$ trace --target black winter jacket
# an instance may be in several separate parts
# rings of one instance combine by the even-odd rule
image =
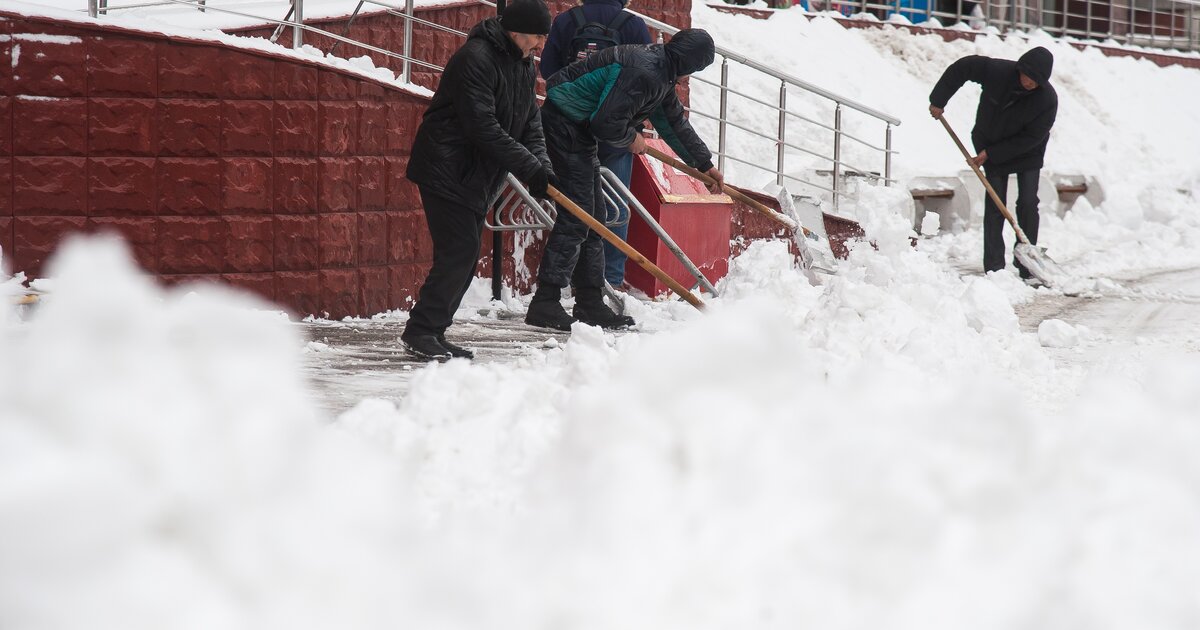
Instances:
[[[712,39],[704,31],[686,30],[679,33],[666,45],[624,45],[607,48],[572,64],[552,76],[547,82],[547,102],[576,124],[586,127],[597,141],[616,147],[629,147],[643,121],[649,120],[661,136],[686,163],[703,171],[712,168],[712,154],[688,122],[675,90],[676,78],[704,68],[714,60]]]
[[[966,81],[973,81],[983,86],[971,138],[977,152],[987,151],[988,159],[983,165],[988,174],[1007,174],[1042,168],[1051,129],[1056,119],[1058,100],[1055,90],[1049,83],[1053,59],[1046,49],[1039,47],[1025,53],[1017,62],[980,56],[963,57],[949,66],[930,94],[930,103],[941,109]],[[1023,90],[1019,80],[1019,69],[1038,82],[1038,87],[1031,91]]]
[[[543,168],[549,166],[535,93],[535,67],[532,59],[525,59],[495,18],[488,18],[474,27],[465,43],[448,62],[437,90],[416,134],[406,176],[425,190],[459,204],[479,214],[485,214],[500,190],[507,171],[526,182]]]

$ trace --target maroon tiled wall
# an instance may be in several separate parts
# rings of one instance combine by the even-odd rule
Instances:
[[[432,249],[416,189],[404,176],[411,139],[428,100],[377,82],[282,57],[200,42],[177,44],[160,35],[129,31],[110,24],[70,24],[0,11],[0,132],[0,246],[13,269],[37,277],[62,237],[74,232],[115,231],[127,238],[140,265],[168,282],[207,278],[249,289],[300,314],[363,315],[409,306],[432,261]],[[396,51],[403,45],[402,22],[393,16],[379,15],[358,19],[349,35]],[[495,9],[470,2],[421,12],[426,19],[465,31]],[[416,57],[443,65],[462,42],[460,37],[416,28]],[[633,0],[636,9],[681,27],[690,25],[689,0]],[[504,234],[505,272],[513,280],[513,234]],[[537,246],[526,249],[526,266],[536,268]],[[397,61],[375,53],[376,63],[400,70]],[[341,34],[345,21],[332,20],[324,27]],[[436,76],[416,73],[417,80],[432,86]],[[484,256],[479,273],[490,273],[490,257]],[[310,38],[306,42],[327,48],[333,42]],[[555,0],[558,10],[570,6],[571,0]],[[338,54],[351,57],[362,52],[342,49]],[[484,251],[490,250],[491,234],[485,234]]]
[[[403,177],[412,131],[427,100],[378,83],[294,61],[202,43],[184,44],[104,26],[76,26],[7,14],[0,29],[0,99],[0,245],[13,268],[36,277],[61,238],[68,233],[110,230],[121,233],[131,244],[140,264],[169,282],[198,278],[215,279],[248,288],[299,313],[369,314],[406,305],[431,261],[428,237],[412,185]]]

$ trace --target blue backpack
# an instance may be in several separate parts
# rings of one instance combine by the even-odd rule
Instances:
[[[576,32],[569,45],[563,49],[562,63],[564,67],[578,60],[583,59],[596,51],[621,44],[620,30],[631,15],[623,10],[614,17],[612,21],[607,24],[587,20],[582,6],[576,6],[569,11],[576,25]]]

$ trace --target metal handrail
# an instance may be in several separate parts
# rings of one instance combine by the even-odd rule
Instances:
[[[837,0],[845,16],[869,12],[879,17],[898,15],[908,18],[935,18],[943,22],[981,22],[1005,32],[1041,30],[1053,35],[1068,37],[1074,36],[1096,41],[1112,38],[1126,45],[1145,45],[1189,51],[1200,50],[1200,34],[1194,27],[1200,16],[1198,0],[1081,0],[1084,13],[1069,11],[1065,3],[1060,4],[1061,8],[1047,8],[1047,4],[1022,1],[971,0],[971,4],[980,8],[980,15],[963,14],[963,0],[957,1],[954,11],[934,11],[931,3],[921,10],[905,5],[909,0],[878,1],[859,0]],[[1104,10],[1102,15],[1093,10],[1098,7]],[[1164,16],[1168,18],[1166,25],[1161,23]]]
[[[363,49],[381,54],[437,71],[442,71],[443,67],[356,40],[296,21],[285,21],[209,5],[205,5],[206,9],[262,21],[267,23],[286,26],[322,35],[339,42],[343,42]],[[165,4],[176,4],[190,6],[203,4],[206,0],[166,0]],[[297,6],[302,6],[301,2],[297,1]],[[124,7],[109,7],[110,9]],[[90,0],[93,4],[95,0]],[[89,11],[93,10],[89,6]]]
[[[717,122],[718,148],[716,155],[719,169],[724,170],[726,161],[753,164],[743,159],[734,159],[728,147],[729,128],[739,129],[773,143],[775,147],[775,168],[766,169],[756,164],[752,166],[774,173],[777,185],[783,185],[785,179],[812,184],[803,179],[788,174],[786,164],[787,149],[791,149],[832,163],[832,189],[816,185],[818,189],[830,192],[835,211],[847,192],[842,181],[842,138],[847,138],[881,155],[883,160],[884,184],[890,185],[896,182],[891,173],[893,151],[891,144],[891,128],[901,122],[898,118],[810,83],[793,75],[778,70],[718,44],[714,50],[722,57],[719,83],[702,77],[692,77],[702,83],[719,89],[720,113],[713,114],[691,107],[691,113]],[[776,112],[778,120],[775,135],[759,132],[732,121],[728,113],[728,97],[730,93]],[[762,98],[730,87],[728,65],[731,60],[779,81],[778,103],[772,103]],[[797,88],[834,103],[834,120],[832,126],[794,111],[787,106],[788,87]],[[788,141],[788,121],[796,119],[833,133],[832,155],[813,150]],[[886,126],[883,147],[843,131],[841,121],[843,107],[864,114],[881,122]],[[668,34],[675,34],[681,29],[632,11],[650,26]]]
[[[897,126],[901,124],[900,119],[819,87],[807,82],[792,75],[779,71],[729,49],[718,45],[715,49],[717,53],[722,56],[818,95]],[[627,10],[632,14],[636,15],[655,29],[672,35],[679,32],[678,28],[631,10]]]

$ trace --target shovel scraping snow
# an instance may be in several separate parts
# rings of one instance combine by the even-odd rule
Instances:
[[[1048,285],[1061,287],[1067,276],[1056,263],[1046,254],[1045,249],[1031,243],[1011,212],[1001,200],[982,172],[979,166],[972,161],[972,157],[957,135],[942,115],[938,118],[969,164],[985,188],[988,194],[1014,230],[1018,241],[1014,248],[1014,256],[1032,275]]]

